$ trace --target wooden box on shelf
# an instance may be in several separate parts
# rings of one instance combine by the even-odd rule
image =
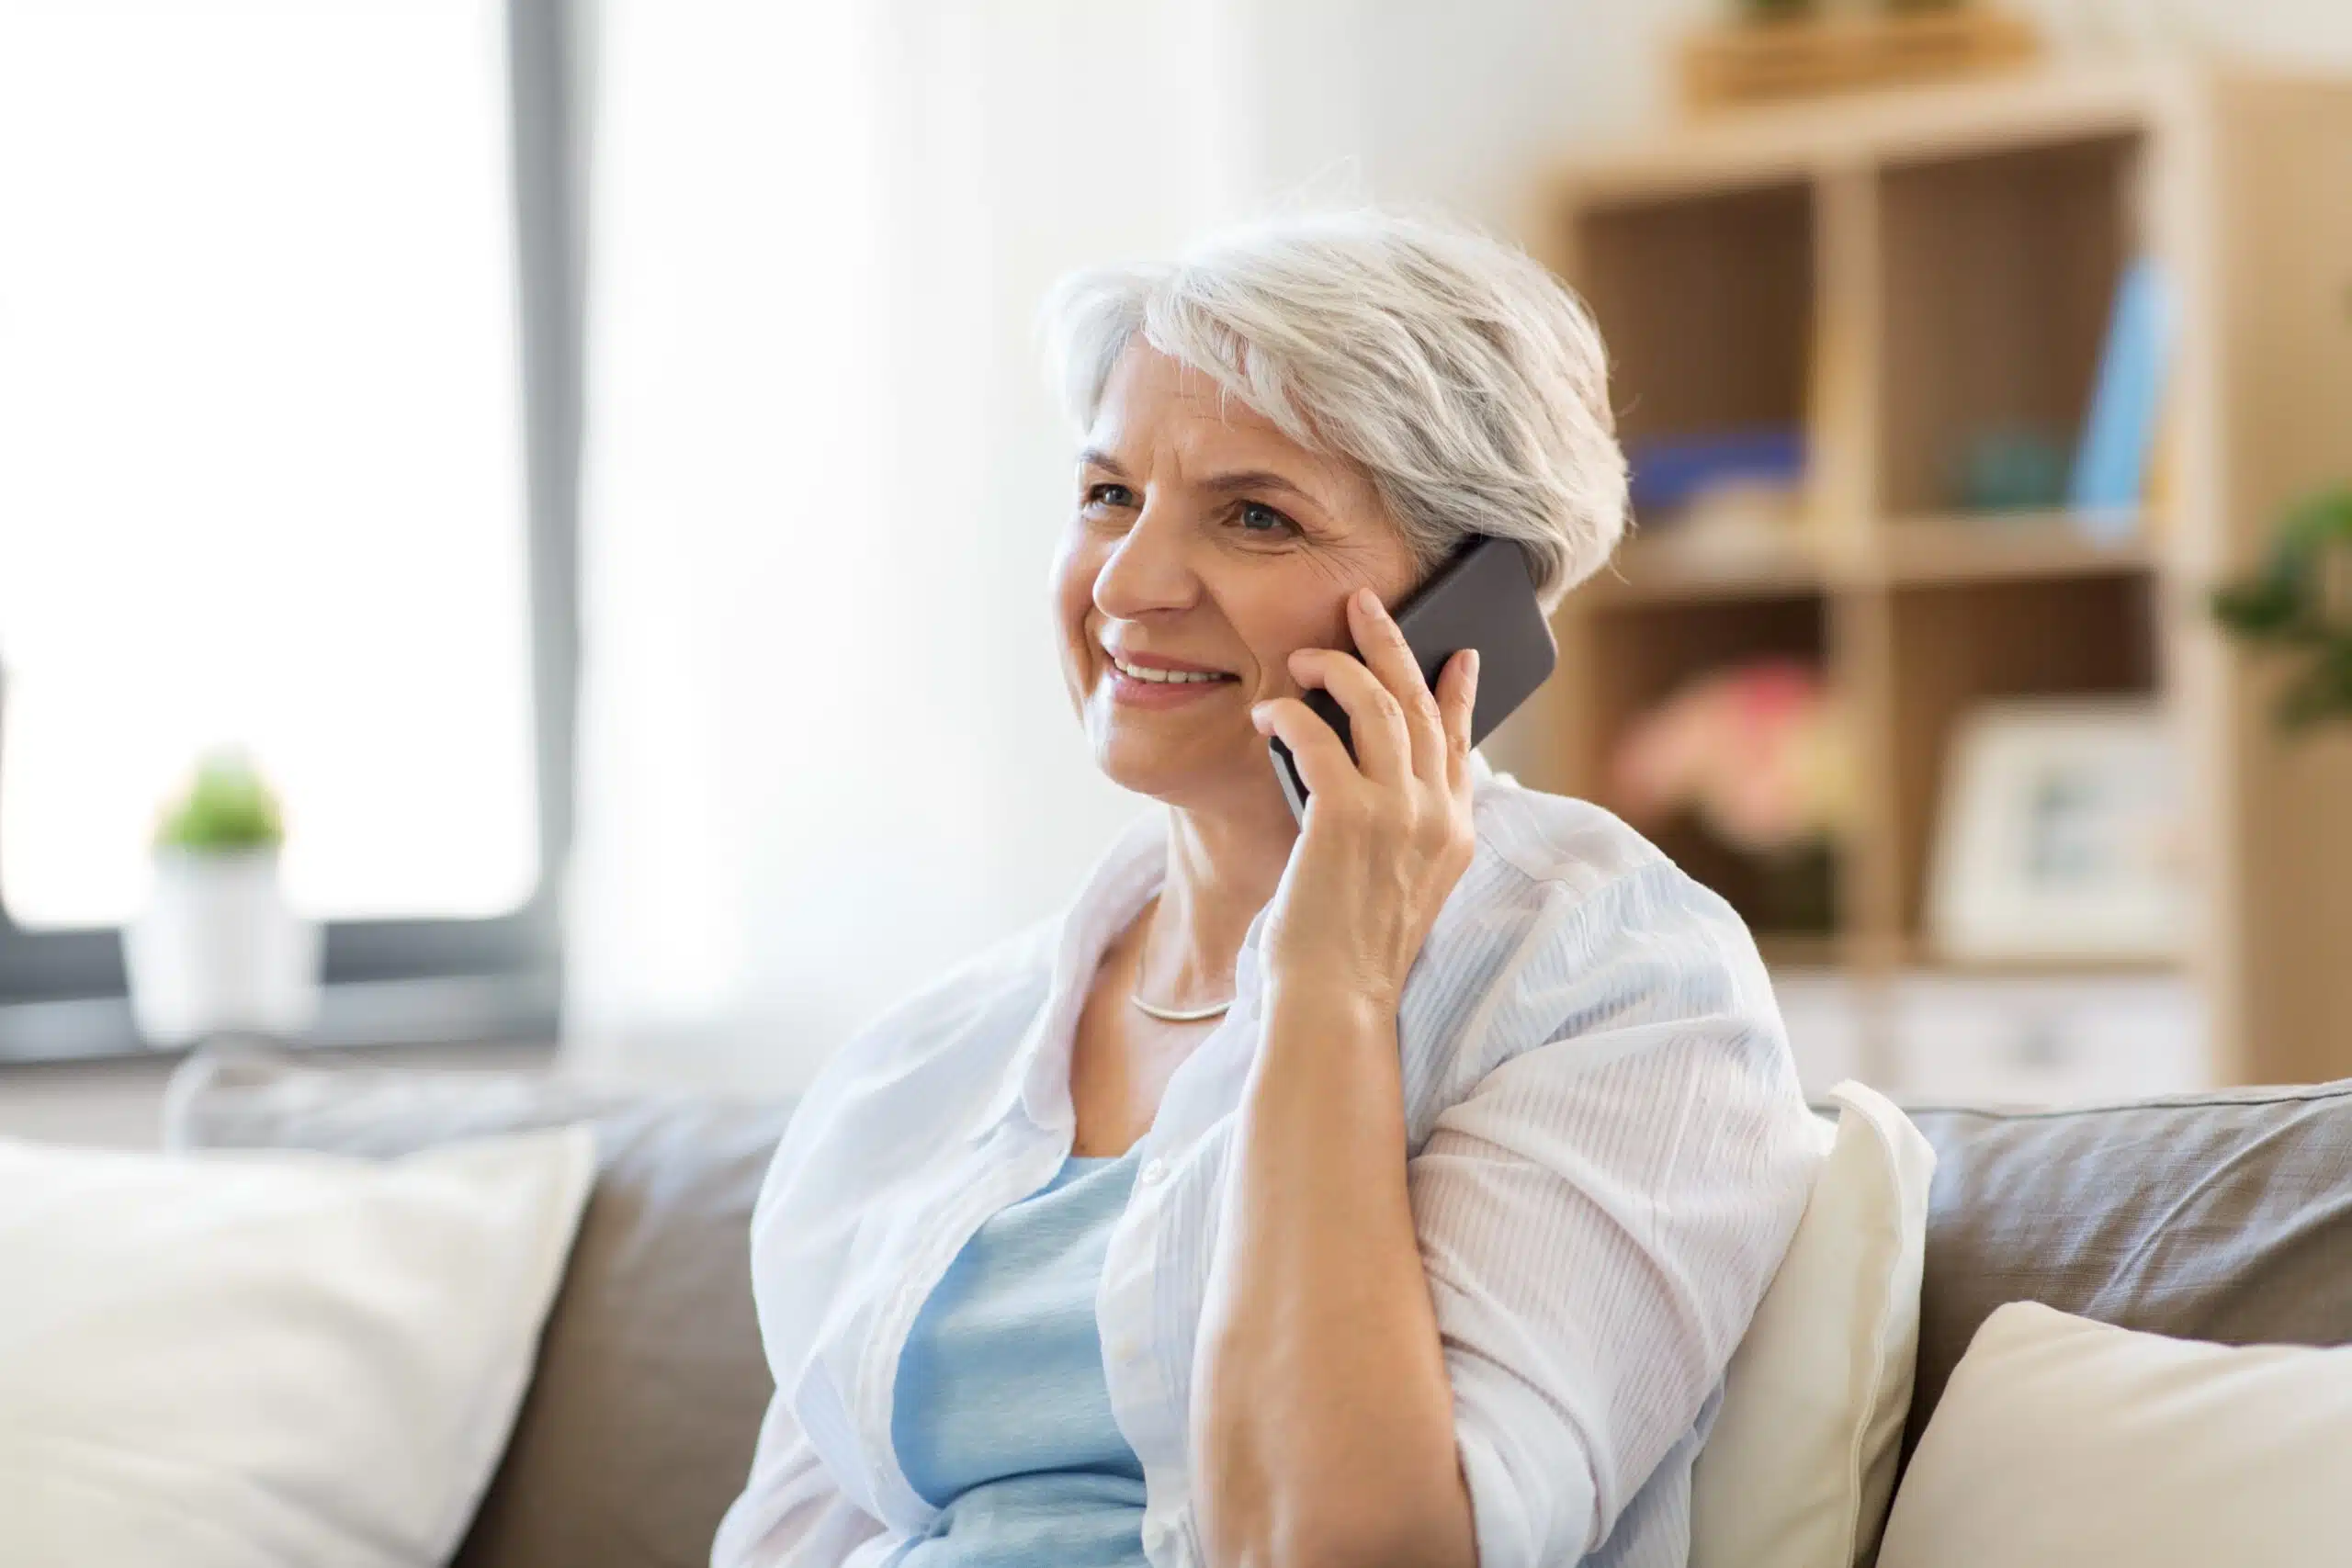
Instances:
[[[1757,19],[1703,29],[1684,39],[1678,56],[1681,98],[1687,110],[1702,112],[1773,100],[1926,81],[2013,68],[2039,52],[2039,35],[2019,18],[1973,6],[1907,15],[1857,15]]]
[[[1721,114],[1571,160],[1544,181],[1527,225],[1530,246],[1586,296],[1609,343],[1627,446],[1768,427],[1803,431],[1802,523],[1727,551],[1646,514],[1614,564],[1561,606],[1561,672],[1498,741],[1530,784],[1604,800],[1611,753],[1645,709],[1690,676],[1750,655],[1814,659],[1853,719],[1855,818],[1838,856],[1838,928],[1826,937],[1775,932],[1758,919],[1753,869],[1662,834],[1660,842],[1749,915],[1770,961],[1858,987],[1872,1066],[1889,1077],[1921,1050],[1907,987],[1924,975],[1967,986],[1922,956],[1933,818],[1954,731],[1975,704],[2046,694],[2125,694],[2161,703],[2183,740],[2199,936],[2189,952],[2142,976],[2177,987],[2200,1032],[2192,1057],[2213,1082],[2290,1082],[2352,1074],[2352,747],[2290,749],[2267,722],[2267,675],[2219,634],[2203,607],[2208,585],[2260,556],[2280,506],[2352,462],[2352,319],[2340,296],[2352,269],[2352,84],[2187,66],[2128,67],[2021,74]],[[1960,481],[1972,442],[1988,429],[2032,429],[2070,451],[2092,402],[2118,280],[2140,256],[2162,268],[2177,323],[2165,380],[2164,482],[2143,516],[2085,521],[2062,506],[2009,515],[1967,512]]]

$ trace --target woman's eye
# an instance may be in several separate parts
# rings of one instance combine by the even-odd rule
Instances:
[[[1103,483],[1088,487],[1085,498],[1087,505],[1125,506],[1131,504],[1132,493],[1126,486],[1114,483]]]
[[[1239,514],[1243,532],[1254,534],[1281,534],[1295,535],[1299,531],[1296,525],[1282,513],[1262,503],[1246,501],[1241,506]]]

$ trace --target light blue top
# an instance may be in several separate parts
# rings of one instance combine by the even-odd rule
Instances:
[[[1045,1189],[989,1219],[964,1247],[922,1309],[901,1356],[894,1396],[893,1441],[900,1465],[915,1491],[943,1510],[932,1530],[896,1561],[905,1568],[1139,1568],[1146,1561],[1140,1534],[1146,1495],[1141,1464],[1113,1420],[1095,1306],[1110,1231],[1126,1206],[1138,1165],[1133,1153],[1117,1158],[1069,1157]]]

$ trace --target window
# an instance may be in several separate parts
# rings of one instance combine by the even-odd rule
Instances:
[[[153,817],[204,749],[227,741],[250,750],[284,796],[288,898],[327,922],[329,983],[546,972],[554,932],[545,873],[566,827],[570,462],[576,332],[570,305],[560,7],[475,0],[292,0],[272,5],[141,0],[0,0],[0,999],[120,997],[117,928],[142,898]],[[500,1022],[450,1018],[457,1033]]]

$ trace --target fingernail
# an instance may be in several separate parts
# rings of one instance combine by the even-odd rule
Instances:
[[[1378,595],[1373,589],[1367,586],[1358,590],[1356,596],[1359,607],[1368,614],[1377,615],[1382,607]]]
[[[1468,649],[1467,673],[1468,679],[1475,684],[1479,673],[1480,664],[1480,654],[1476,649]]]

